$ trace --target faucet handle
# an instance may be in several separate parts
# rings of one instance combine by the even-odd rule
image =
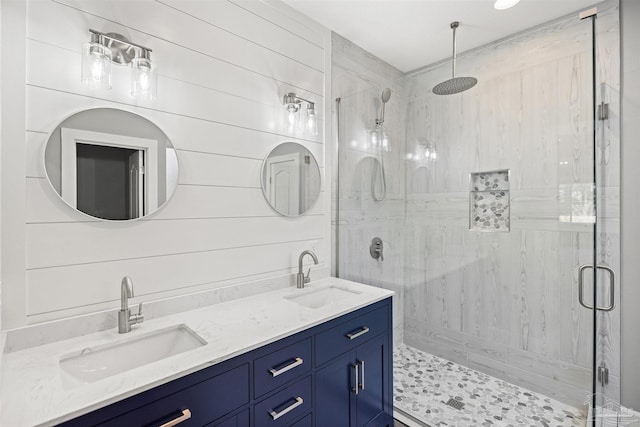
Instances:
[[[307,273],[304,277],[304,283],[309,283],[310,281],[310,268],[309,268]]]
[[[138,313],[130,316],[130,324],[138,324],[143,322],[144,320],[144,314],[142,314],[142,308],[143,304],[139,303]]]

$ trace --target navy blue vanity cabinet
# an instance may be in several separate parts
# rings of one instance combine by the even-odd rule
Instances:
[[[392,357],[390,324],[391,314],[390,307],[383,307],[361,316],[356,317],[323,333],[316,335],[317,364],[322,364],[316,372],[315,393],[316,399],[314,409],[316,426],[350,426],[354,427],[373,426],[392,426],[391,375]],[[342,352],[338,357],[333,355]]]
[[[381,301],[233,358],[205,368],[64,423],[63,427],[114,426],[136,427],[159,426],[172,422],[178,427],[379,427],[392,426],[392,357],[391,298]]]

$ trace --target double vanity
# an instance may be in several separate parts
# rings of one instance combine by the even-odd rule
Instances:
[[[0,425],[15,426],[49,425],[82,426],[96,425],[115,426],[226,426],[392,426],[391,376],[392,358],[391,291],[334,278],[315,281],[303,289],[289,287],[146,321],[123,334],[113,329],[4,354],[1,361],[1,397]]]

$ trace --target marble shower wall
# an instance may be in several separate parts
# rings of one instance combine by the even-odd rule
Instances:
[[[393,311],[395,345],[403,341],[404,297],[403,288],[404,248],[404,212],[405,182],[404,178],[405,128],[403,92],[398,80],[402,73],[349,41],[334,33],[332,39],[332,100],[340,97],[339,150],[334,150],[334,156],[339,156],[339,168],[334,168],[332,212],[333,257],[333,275],[395,291]],[[382,89],[391,88],[391,97],[386,106],[384,127],[388,135],[390,151],[383,151],[379,145],[372,145],[370,132],[380,111]],[[368,252],[373,237],[379,237],[383,240],[384,261],[373,259]],[[385,173],[386,193],[384,200],[380,200],[383,190],[381,162]],[[333,103],[334,123],[336,119],[336,107]],[[334,143],[339,135],[334,135]]]
[[[460,57],[457,75],[478,77],[477,87],[455,96],[433,96],[431,87],[449,77],[449,64],[414,73],[404,80],[407,97],[406,147],[405,288],[404,343],[580,407],[590,394],[592,334],[592,314],[577,303],[577,270],[581,264],[593,264],[593,171],[590,23],[576,18],[548,25]],[[602,94],[612,110],[611,118],[600,126],[601,137],[596,156],[599,165],[598,260],[619,272],[619,134],[618,130],[619,58],[618,6],[611,5],[598,16],[599,78],[603,81]],[[469,183],[470,173],[510,169],[510,232],[478,232],[469,230]],[[619,308],[598,318],[599,358],[607,362],[612,380],[606,391],[611,399],[619,400],[619,313]]]

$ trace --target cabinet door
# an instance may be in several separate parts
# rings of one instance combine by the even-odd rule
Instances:
[[[316,371],[315,386],[315,405],[314,412],[316,421],[315,425],[319,427],[346,427],[355,425],[356,416],[355,411],[356,405],[355,394],[352,388],[355,384],[355,351],[338,358],[320,370]]]
[[[385,387],[388,380],[387,375],[386,364],[391,362],[387,358],[387,337],[384,335],[360,347],[356,351],[356,364],[359,370],[358,378],[359,382],[358,387],[359,389],[357,397],[357,426],[362,427],[374,419],[385,410],[384,400],[385,396]]]

